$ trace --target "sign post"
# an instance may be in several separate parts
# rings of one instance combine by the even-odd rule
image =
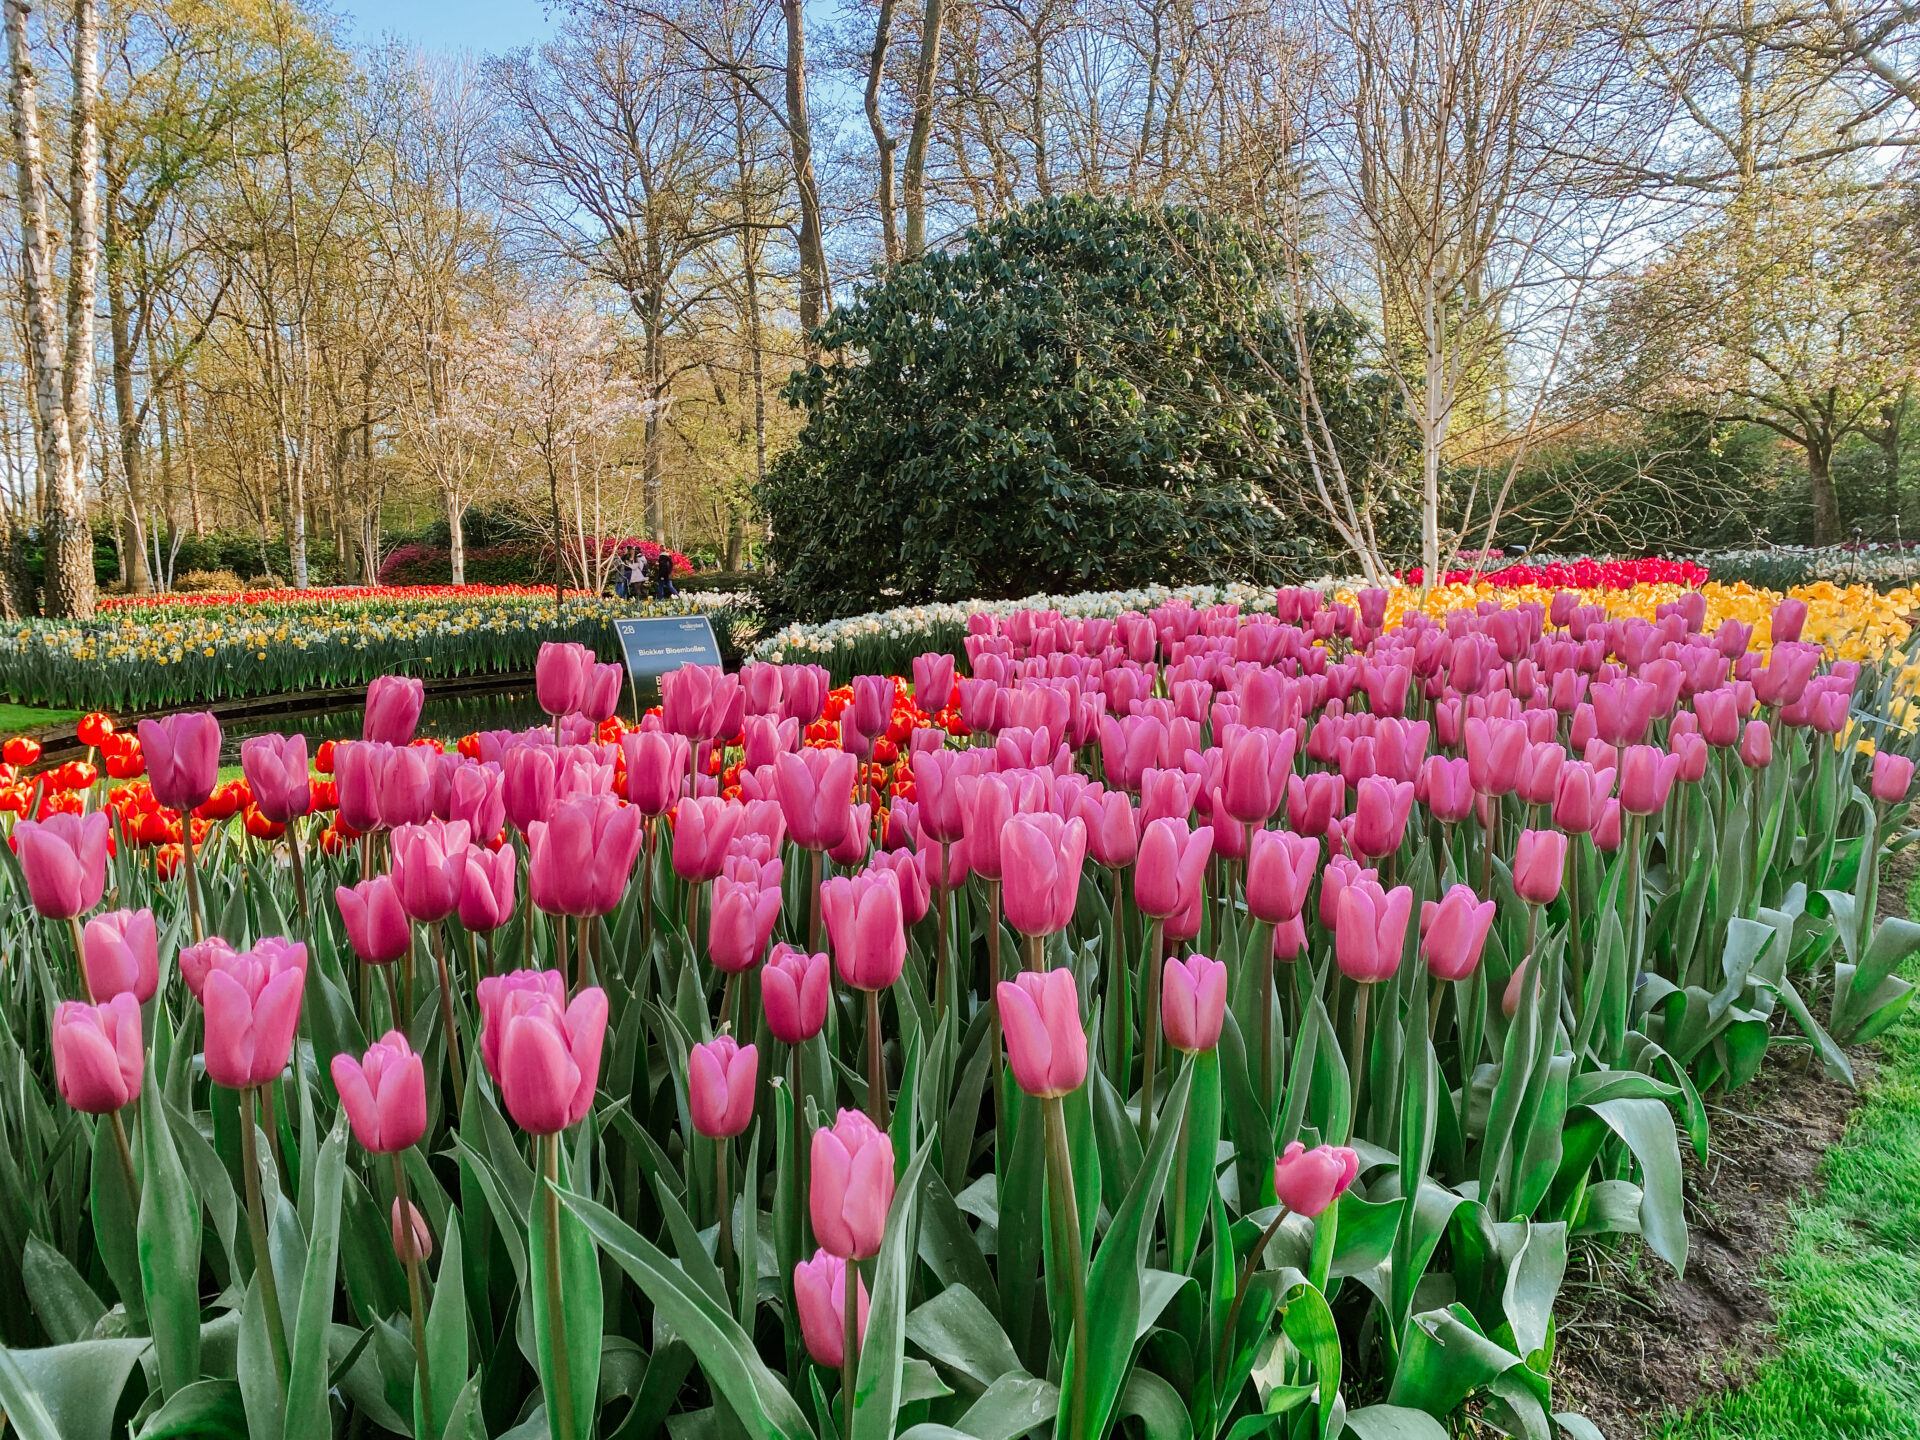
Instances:
[[[721,665],[721,654],[708,617],[701,615],[691,616],[618,618],[614,622],[634,692],[637,723],[640,706],[640,681],[654,678],[685,665]]]

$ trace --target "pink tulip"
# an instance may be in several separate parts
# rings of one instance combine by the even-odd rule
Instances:
[[[1227,991],[1227,972],[1225,964],[1202,955],[1190,955],[1183,960],[1169,957],[1163,966],[1161,1008],[1163,1027],[1170,1046],[1187,1053],[1198,1053],[1213,1049],[1218,1042],[1223,1025]]]
[[[577,708],[589,720],[598,726],[617,712],[625,681],[624,668],[618,663],[596,664],[588,665],[585,681]]]
[[[595,660],[593,652],[583,645],[575,642],[543,642],[538,654],[535,669],[536,698],[541,707],[548,715],[557,717],[580,709],[584,698],[588,674]]]
[[[202,999],[206,977],[215,965],[232,959],[236,952],[223,937],[216,935],[194,944],[182,947],[177,956],[177,965],[185,984],[196,1001]]]
[[[1332,855],[1322,873],[1318,917],[1322,928],[1331,933],[1337,928],[1340,898],[1347,886],[1361,881],[1378,882],[1378,872],[1370,868],[1364,868],[1349,857],[1337,853]]]
[[[1469,716],[1464,727],[1470,775],[1474,788],[1482,794],[1503,795],[1510,793],[1517,787],[1520,767],[1529,739],[1525,726],[1518,721],[1483,719]]]
[[[390,1211],[390,1234],[396,1257],[405,1263],[410,1260],[416,1263],[430,1259],[434,1248],[432,1233],[429,1225],[417,1206],[396,1196]]]
[[[1280,1202],[1293,1212],[1309,1219],[1317,1218],[1347,1191],[1357,1176],[1360,1161],[1355,1151],[1346,1147],[1322,1145],[1308,1151],[1300,1141],[1293,1141],[1274,1163],[1274,1187]]]
[[[918,852],[905,848],[875,851],[869,863],[874,870],[887,869],[895,875],[901,894],[903,924],[909,928],[925,916],[930,906],[931,894],[928,865],[938,869],[937,852],[930,850]],[[965,844],[961,841],[950,849],[960,849]]]
[[[828,672],[822,666],[787,664],[781,670],[782,686],[781,713],[782,719],[797,719],[803,727],[812,724],[821,718],[831,681]]]
[[[1063,820],[1053,813],[1022,813],[1009,818],[1001,833],[1004,908],[1007,921],[1020,935],[1042,936],[1056,933],[1070,924],[1077,902],[1086,845],[1086,827],[1080,819]]]
[[[796,1263],[794,1278],[795,1301],[805,1345],[815,1363],[833,1370],[842,1366],[845,1358],[845,1319],[848,1261],[818,1248],[812,1260]],[[856,1289],[856,1347],[864,1345],[870,1298],[857,1270],[853,1272]]]
[[[1698,783],[1703,779],[1709,758],[1709,747],[1707,741],[1697,733],[1682,732],[1669,734],[1669,743],[1673,756],[1677,761],[1676,778],[1685,783]],[[1680,716],[1676,715],[1674,724],[1678,724]]]
[[[1613,853],[1619,849],[1622,838],[1622,811],[1617,799],[1608,799],[1605,803],[1591,833],[1592,841],[1596,849],[1604,853]]]
[[[1186,822],[1206,786],[1206,776],[1184,770],[1150,768],[1142,774],[1139,788],[1141,799],[1138,815],[1138,825],[1142,830],[1164,817]],[[1207,754],[1214,759],[1216,771],[1218,755],[1211,751]],[[1204,765],[1206,757],[1197,757]]]
[[[888,869],[868,869],[850,877],[836,877],[822,885],[821,909],[838,972],[845,983],[866,992],[888,989],[899,976],[906,952],[902,903],[897,877]]]
[[[1916,766],[1913,760],[1881,749],[1873,755],[1870,789],[1873,798],[1881,803],[1894,804],[1905,799],[1910,790]]]
[[[872,828],[871,805],[866,802],[851,806],[847,813],[847,828],[838,842],[827,850],[827,856],[842,868],[850,868],[864,863],[872,846]]]
[[[31,902],[38,913],[48,919],[76,919],[99,904],[104,891],[110,820],[103,810],[82,815],[57,812],[40,821],[22,820],[14,824],[13,839]]]
[[[389,830],[426,821],[433,815],[434,795],[440,757],[435,751],[422,747],[380,747],[375,787],[381,827]]]
[[[1355,849],[1367,858],[1381,858],[1397,852],[1403,840],[1414,797],[1414,786],[1409,782],[1393,782],[1381,776],[1369,776],[1360,781],[1349,837]]]
[[[255,1087],[276,1079],[287,1066],[297,1028],[306,975],[305,945],[267,938],[248,951],[226,956],[214,956],[200,992],[205,1012],[204,1063],[209,1080],[232,1090]]]
[[[209,712],[182,712],[158,720],[144,719],[138,723],[138,736],[147,767],[147,777],[154,799],[164,809],[187,813],[206,801],[218,782],[221,729],[217,719]]]
[[[1280,924],[1300,916],[1319,863],[1319,842],[1313,838],[1276,830],[1259,830],[1254,833],[1245,889],[1249,912],[1257,919],[1270,924]]]
[[[1021,1089],[1038,1098],[1058,1098],[1077,1090],[1087,1077],[1088,1046],[1080,1015],[1077,990],[1072,972],[1065,967],[1043,972],[1028,971],[998,986],[997,999],[1010,1066]]]
[[[1345,782],[1339,774],[1316,772],[1305,776],[1291,775],[1288,780],[1288,825],[1297,833],[1312,836],[1324,836],[1330,823],[1345,813]]]
[[[689,1054],[688,1083],[689,1111],[696,1131],[711,1139],[727,1139],[743,1133],[752,1119],[757,1072],[757,1049],[751,1044],[740,1046],[731,1035],[722,1035],[711,1041],[693,1046]]]
[[[1074,800],[1073,813],[1087,828],[1088,850],[1098,865],[1111,870],[1123,869],[1134,863],[1138,852],[1137,813],[1130,797],[1122,791],[1089,786]]]
[[[1178,914],[1196,902],[1201,893],[1205,868],[1212,850],[1213,830],[1206,826],[1189,832],[1183,820],[1164,818],[1145,826],[1134,874],[1135,903],[1146,916],[1163,919]]]
[[[1376,882],[1361,880],[1346,885],[1340,893],[1335,929],[1336,960],[1343,974],[1360,983],[1376,983],[1392,977],[1399,967],[1412,904],[1412,890],[1404,885],[1385,892]]]
[[[401,902],[398,889],[391,875],[377,875],[352,887],[336,887],[336,901],[354,951],[364,963],[378,965],[390,963],[407,953],[412,941],[409,918]]]
[[[590,1111],[599,1073],[608,1012],[606,992],[597,987],[584,988],[566,1004],[564,980],[557,971],[522,971],[482,979],[477,991],[482,1017],[481,1056],[517,1125],[532,1134],[554,1134],[579,1122]]]
[[[1159,763],[1168,743],[1168,730],[1157,718],[1147,715],[1121,717],[1103,716],[1098,724],[1104,774],[1108,783],[1132,792],[1137,792],[1145,772]]]
[[[625,797],[648,818],[655,818],[670,809],[679,797],[688,774],[691,754],[688,740],[667,731],[643,731],[623,734],[620,741],[625,769]]]
[[[858,759],[843,751],[809,747],[798,753],[783,753],[775,758],[776,789],[791,838],[803,849],[825,851],[840,842],[847,832],[847,817],[858,772]]]
[[[313,798],[305,735],[284,736],[271,734],[250,737],[241,743],[240,754],[242,768],[256,807],[270,821],[283,824],[310,811]]]
[[[391,1029],[356,1062],[348,1053],[336,1053],[331,1060],[331,1076],[358,1142],[370,1153],[385,1154],[403,1151],[418,1143],[425,1133],[428,1109],[423,1064],[402,1033]]]
[[[1514,888],[1520,899],[1532,904],[1545,906],[1558,897],[1561,888],[1567,847],[1567,835],[1555,830],[1522,830],[1517,841],[1512,870]]]
[[[1665,753],[1653,746],[1635,745],[1627,748],[1621,756],[1618,778],[1620,802],[1628,814],[1647,815],[1656,813],[1664,807],[1680,765],[1679,757]]]
[[[363,739],[404,747],[414,739],[424,701],[424,682],[418,678],[390,675],[377,677],[369,683],[363,713]]]
[[[401,907],[412,920],[425,924],[437,923],[453,913],[458,903],[464,881],[464,858],[471,838],[464,822],[429,822],[396,828],[391,836],[392,877]]]
[[[380,808],[381,773],[385,757],[392,748],[379,742],[349,742],[337,744],[334,753],[334,772],[339,818],[348,828],[361,833],[369,833],[384,828]]]
[[[99,1006],[65,1001],[55,1008],[51,1039],[57,1087],[63,1099],[73,1110],[96,1115],[116,1112],[139,1097],[141,1089],[145,1056],[139,1003],[131,992],[121,992]]]
[[[728,861],[726,871],[713,882],[709,923],[708,955],[717,970],[731,975],[751,968],[763,957],[781,908],[780,863],[768,862],[770,884],[764,882],[759,867],[749,860],[737,859]]]
[[[558,774],[558,760],[553,747],[534,744],[522,744],[506,751],[502,760],[504,809],[508,821],[524,836],[533,822],[546,820],[554,806]]]
[[[878,1253],[895,1190],[895,1161],[892,1141],[863,1112],[840,1109],[833,1127],[822,1126],[812,1133],[809,1213],[818,1244],[841,1259],[869,1259]]]
[[[514,910],[516,889],[516,864],[513,850],[504,846],[496,852],[475,845],[465,853],[457,911],[462,926],[469,931],[483,933],[497,929],[511,918]]]
[[[824,1024],[829,996],[829,963],[826,953],[809,954],[797,947],[783,943],[775,946],[761,971],[762,1002],[768,1025],[775,1038],[787,1045],[798,1045],[818,1034]]]
[[[87,992],[99,1003],[121,993],[130,993],[143,1005],[158,989],[158,937],[155,919],[150,908],[137,911],[122,910],[101,914],[88,921],[83,932],[82,953]]]
[[[1747,723],[1742,734],[1739,752],[1742,763],[1749,768],[1759,769],[1771,766],[1773,755],[1773,739],[1771,729],[1765,721],[1754,720]]]
[[[1434,754],[1424,761],[1415,797],[1422,799],[1435,819],[1450,824],[1465,820],[1472,813],[1474,797],[1469,762],[1463,758],[1456,760]]]
[[[1470,977],[1479,964],[1496,908],[1494,901],[1481,901],[1467,885],[1456,885],[1450,888],[1439,902],[1424,902],[1420,921],[1422,948],[1431,973],[1437,980],[1456,981]]]
[[[1570,834],[1590,833],[1597,823],[1612,787],[1615,770],[1601,769],[1584,762],[1570,762],[1562,767],[1551,813],[1554,825]]]
[[[958,781],[967,770],[967,756],[978,752],[949,751],[942,749],[914,755],[912,771],[920,824],[927,835],[936,842],[950,842],[960,840],[965,832],[965,811]]]
[[[529,864],[528,889],[533,904],[547,913],[581,917],[606,915],[616,908],[623,896],[641,845],[641,815],[636,808],[622,805],[610,794],[576,795],[555,806],[551,820],[533,823],[528,832]],[[682,802],[682,815],[690,805],[700,802]],[[680,857],[676,839],[676,869]]]
[[[499,765],[469,763],[456,766],[449,775],[447,819],[465,823],[475,844],[484,844],[500,834],[505,822],[504,775]]]
[[[1550,805],[1556,793],[1561,769],[1567,759],[1566,750],[1558,743],[1549,741],[1529,745],[1522,762],[1517,792],[1521,802],[1530,805]]]
[[[1284,802],[1294,757],[1296,738],[1292,729],[1282,733],[1260,728],[1230,730],[1222,743],[1223,761],[1222,802],[1228,816],[1243,824],[1264,824]]]
[[[1773,643],[1799,641],[1809,612],[1808,602],[1793,597],[1785,597],[1776,604],[1771,614],[1770,633]]]

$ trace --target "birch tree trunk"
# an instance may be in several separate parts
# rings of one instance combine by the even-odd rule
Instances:
[[[917,258],[924,252],[926,243],[925,203],[925,176],[927,151],[935,106],[939,51],[944,20],[945,0],[926,0],[923,16],[914,112],[903,176],[906,223],[904,250],[907,259]]]

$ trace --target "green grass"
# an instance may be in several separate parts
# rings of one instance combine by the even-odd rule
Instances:
[[[1777,1312],[1779,1353],[1760,1366],[1746,1384],[1672,1420],[1659,1432],[1663,1440],[1888,1440],[1920,1436],[1920,1014],[1910,1013],[1880,1042],[1880,1070],[1843,1138],[1823,1161],[1824,1195],[1796,1213],[1785,1251],[1773,1265],[1768,1287]],[[1920,878],[1908,895],[1909,912],[1920,918]]]
[[[85,713],[79,710],[25,706],[0,700],[0,737],[7,737],[27,730],[45,726],[76,721]]]

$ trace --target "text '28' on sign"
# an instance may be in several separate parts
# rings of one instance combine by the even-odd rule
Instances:
[[[721,665],[720,651],[709,620],[704,615],[654,618],[622,618],[615,621],[628,671],[635,683],[644,678],[656,677],[686,665]]]

